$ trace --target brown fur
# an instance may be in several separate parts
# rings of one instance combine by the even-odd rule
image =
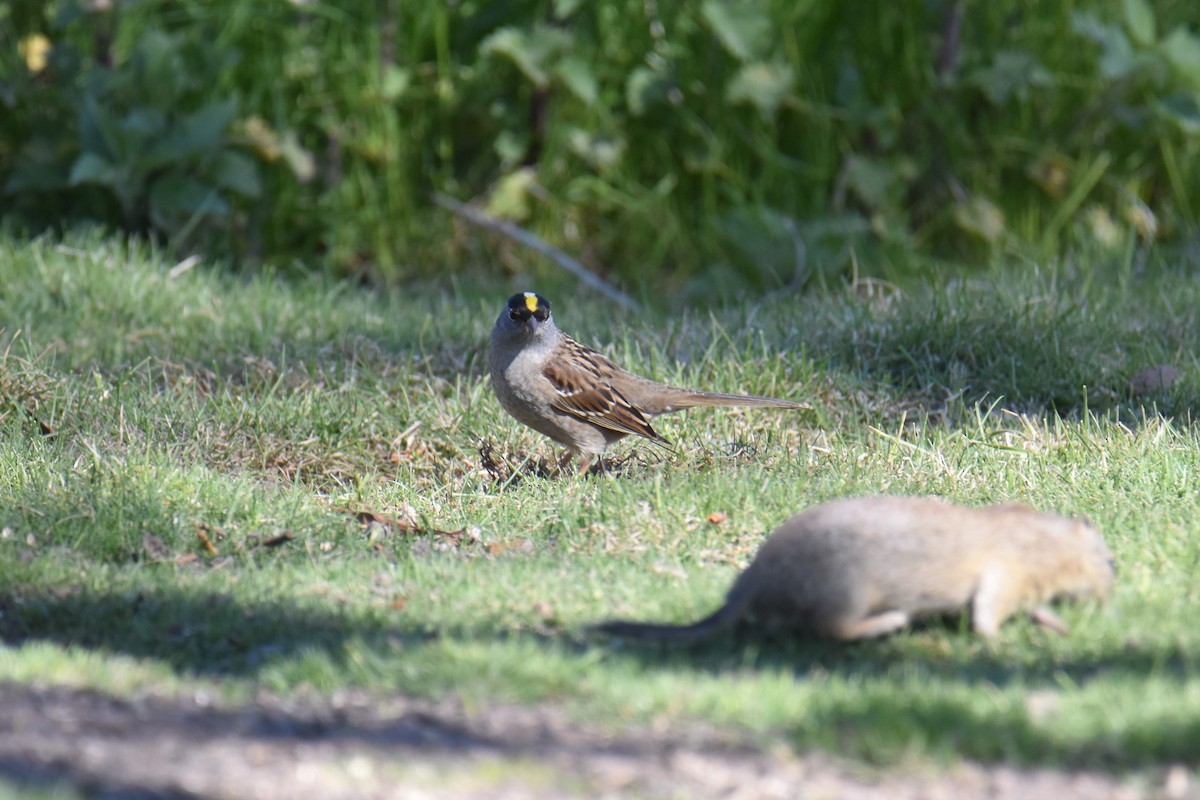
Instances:
[[[930,498],[878,496],[837,501],[815,506],[788,519],[766,540],[748,568],[736,579],[722,608],[696,624],[680,626],[614,621],[597,626],[602,632],[632,638],[689,641],[705,637],[745,621],[766,629],[848,640],[888,634],[921,617],[956,613],[970,605],[974,631],[989,637],[1017,610],[1036,610],[1047,627],[1063,627],[1050,611],[1037,606],[1060,596],[1105,600],[1114,581],[1111,555],[1099,533],[1086,521],[1040,512],[1016,502],[980,509],[957,506]]]

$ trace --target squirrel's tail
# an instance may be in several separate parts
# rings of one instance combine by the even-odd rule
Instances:
[[[727,603],[708,617],[688,625],[677,625],[653,623],[645,623],[623,620],[610,620],[590,627],[590,630],[611,636],[644,641],[653,641],[674,644],[688,644],[711,636],[733,625],[739,614]]]

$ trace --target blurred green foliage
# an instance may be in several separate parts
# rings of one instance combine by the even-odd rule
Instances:
[[[40,33],[23,39],[18,49],[24,63],[6,73],[5,100],[13,112],[6,119],[9,157],[2,188],[17,210],[39,221],[84,215],[140,233],[153,231],[181,244],[229,247],[231,200],[258,198],[261,188],[256,161],[232,145],[226,133],[237,112],[237,98],[211,90],[228,57],[210,50],[197,30],[168,32],[156,26],[141,29],[119,61],[111,61],[103,42],[108,32],[104,27],[93,33],[97,55],[89,60],[70,40],[57,43]],[[59,25],[65,29],[84,14],[80,6],[68,5],[59,14]]]
[[[464,0],[440,3],[193,0],[12,0],[0,9],[0,179],[4,208],[35,229],[83,217],[238,256],[326,265],[335,272],[393,281],[481,261],[529,270],[535,257],[456,223],[428,200],[434,190],[472,201],[579,256],[597,271],[632,284],[689,294],[761,289],[826,280],[851,270],[892,276],[952,260],[985,263],[1004,250],[1042,259],[1080,239],[1115,250],[1194,233],[1200,210],[1200,14],[1191,0],[1049,0],[1043,3],[912,0],[868,5],[821,0],[709,0],[697,4],[656,0]]]

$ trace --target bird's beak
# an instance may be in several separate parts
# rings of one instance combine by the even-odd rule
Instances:
[[[523,322],[523,326],[529,335],[535,334],[540,324],[538,319],[532,315]]]

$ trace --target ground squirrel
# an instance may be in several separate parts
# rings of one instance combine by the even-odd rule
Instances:
[[[849,640],[889,634],[922,617],[958,613],[970,603],[973,630],[992,637],[1004,621],[1020,609],[1033,610],[1036,622],[1066,633],[1066,628],[1051,611],[1037,605],[1061,596],[1105,600],[1113,584],[1112,556],[1098,531],[1085,521],[1041,512],[1017,503],[974,509],[920,497],[876,496],[829,502],[797,514],[781,525],[764,543],[747,569],[736,579],[722,608],[703,620],[687,626],[612,621],[596,626],[599,631],[623,637],[685,642],[705,637],[745,621],[767,629]]]

